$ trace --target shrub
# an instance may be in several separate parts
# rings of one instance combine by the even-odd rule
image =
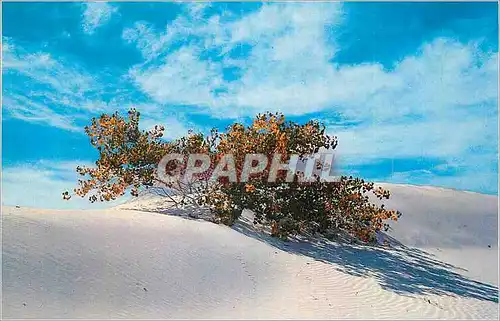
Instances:
[[[271,228],[271,235],[284,238],[292,234],[314,232],[335,234],[347,233],[365,242],[373,241],[377,232],[388,228],[387,221],[399,219],[401,213],[370,202],[368,195],[372,193],[380,200],[389,198],[389,192],[359,178],[342,176],[334,182],[323,181],[317,171],[323,170],[321,163],[317,163],[310,180],[304,184],[305,173],[298,171],[291,182],[287,182],[287,171],[277,171],[275,181],[269,183],[268,178],[271,173],[271,158],[277,154],[281,155],[282,162],[289,162],[292,154],[299,155],[299,160],[305,161],[306,157],[321,150],[334,150],[337,145],[337,139],[326,134],[326,127],[315,119],[301,125],[284,119],[284,115],[277,113],[258,114],[248,127],[236,122],[222,133],[215,129],[208,135],[190,132],[185,136],[169,142],[162,140],[164,128],[157,126],[148,132],[139,130],[140,113],[132,109],[125,118],[116,113],[92,119],[91,125],[84,128],[92,144],[100,153],[95,168],[77,167],[78,173],[83,176],[75,193],[83,197],[88,196],[90,201],[109,201],[123,195],[128,189],[135,197],[144,189],[151,190],[180,206],[188,204],[209,208],[216,222],[231,226],[238,218],[244,208],[255,212],[255,222]],[[207,154],[212,162],[207,171],[197,175],[190,181],[166,182],[157,175],[156,169],[163,156],[168,153],[184,154],[184,163],[190,153]],[[210,175],[214,170],[214,166],[227,154],[233,155],[237,179],[241,178],[246,154],[268,154],[267,164],[262,172],[251,174],[247,181],[230,181],[226,176],[209,182]],[[185,165],[180,167],[181,175],[186,169]]]

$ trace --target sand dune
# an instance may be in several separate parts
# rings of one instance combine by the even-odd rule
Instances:
[[[95,211],[64,211],[3,207],[3,286],[2,309],[4,318],[243,318],[299,319],[304,318],[395,318],[399,319],[432,318],[465,318],[498,319],[498,224],[497,197],[449,190],[399,185],[390,185],[393,196],[388,205],[397,207],[405,214],[389,234],[402,244],[396,248],[372,248],[321,241],[284,243],[259,233],[244,220],[231,228],[202,221],[121,208]]]
[[[392,224],[395,228],[389,234],[405,245],[418,248],[433,254],[440,259],[467,269],[466,275],[472,276],[476,279],[498,285],[498,197],[470,192],[465,192],[433,187],[428,187],[401,185],[379,184],[392,190],[392,199],[386,203],[390,206],[399,209],[406,214],[399,222]]]

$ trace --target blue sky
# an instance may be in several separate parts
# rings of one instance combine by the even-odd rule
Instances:
[[[145,129],[157,123],[166,125],[166,138],[177,138],[190,128],[206,131],[212,127],[222,128],[236,120],[247,122],[259,111],[280,111],[299,123],[314,118],[326,122],[329,133],[339,137],[338,158],[340,171],[376,181],[439,186],[497,195],[498,177],[498,27],[496,3],[110,3],[3,3],[2,164],[3,204],[58,208],[92,206],[84,200],[61,201],[60,193],[75,186],[77,164],[92,164],[97,157],[82,129],[93,116],[136,107],[142,112]]]

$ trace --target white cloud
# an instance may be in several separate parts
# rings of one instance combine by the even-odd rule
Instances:
[[[196,52],[193,52],[192,48],[183,48],[168,56],[165,61],[165,64],[160,67],[145,71],[132,71],[132,75],[144,91],[153,97],[159,102],[166,102],[174,104],[205,104],[212,102],[212,90],[218,87],[222,82],[222,78],[218,66],[207,61],[200,61]]]
[[[331,133],[336,135],[340,141],[336,151],[339,167],[375,163],[384,159],[413,159],[417,160],[426,158],[443,163],[427,170],[402,170],[398,168],[393,168],[394,172],[388,176],[382,173],[377,179],[391,182],[442,186],[458,189],[493,192],[497,191],[497,184],[498,150],[496,146],[498,139],[496,123],[496,116],[479,116],[463,113],[457,113],[444,120],[440,119],[434,119],[423,121],[406,122],[399,124],[386,124],[382,123],[336,130],[331,128]]]
[[[193,125],[186,119],[179,115],[169,115],[161,111],[161,107],[149,104],[133,106],[141,113],[140,129],[145,130],[150,130],[156,125],[162,125],[165,129],[162,138],[167,140],[171,140],[179,138],[186,134],[191,129],[201,129]]]
[[[136,22],[133,28],[125,28],[122,34],[122,38],[126,41],[130,43],[135,43],[137,47],[142,53],[145,58],[156,58],[157,53],[163,50],[165,45],[169,42],[169,36],[164,34],[165,35],[156,35],[153,29],[145,22]]]
[[[123,37],[130,42],[135,42],[146,58],[146,64],[133,67],[130,73],[139,88],[161,104],[184,104],[207,108],[211,113],[234,118],[238,113],[250,115],[270,109],[283,111],[290,115],[300,115],[306,113],[333,109],[350,118],[365,118],[374,116],[384,118],[451,108],[458,105],[471,105],[496,99],[496,54],[482,54],[474,43],[464,45],[447,39],[437,39],[422,46],[422,52],[406,58],[388,72],[380,64],[365,64],[349,66],[337,65],[331,62],[338,48],[328,39],[327,26],[334,26],[341,18],[340,4],[329,3],[324,5],[292,4],[280,4],[264,5],[261,9],[238,20],[216,15],[206,19],[194,20],[184,14],[168,25],[165,32],[159,34],[143,23],[124,31]],[[200,58],[208,50],[220,50],[222,55],[232,50],[237,51],[244,43],[253,46],[246,59],[224,57],[216,61]],[[223,68],[240,66],[242,77],[235,81],[223,81]],[[189,40],[178,49],[170,49],[177,40]]]
[[[146,21],[138,21],[131,27],[123,29],[122,38],[129,43],[134,43],[148,62],[156,58],[167,50],[175,41],[184,40],[190,36],[214,38],[214,34],[219,28],[219,16],[212,17],[212,19],[207,20],[203,18],[203,11],[211,5],[208,3],[190,3],[184,7],[184,14],[181,14],[168,25],[165,30],[159,33]],[[207,39],[203,39],[204,42],[208,45]],[[221,15],[226,16],[227,12]]]
[[[458,112],[454,115],[450,113],[446,119],[432,117],[424,120],[406,120],[399,123],[392,123],[382,122],[346,128],[330,126],[329,130],[330,134],[338,136],[339,144],[337,150],[341,157],[346,158],[350,164],[386,158],[410,158],[417,157],[446,158],[470,153],[469,148],[477,146],[488,147],[498,139],[495,126],[495,118],[479,115],[470,114],[463,112]]]
[[[139,88],[160,104],[181,104],[197,106],[214,116],[233,118],[243,115],[251,116],[262,111],[281,111],[289,115],[299,115],[315,112],[332,112],[342,117],[338,125],[328,119],[330,132],[339,136],[340,144],[338,148],[340,158],[351,164],[361,164],[384,158],[402,158],[425,157],[442,159],[448,166],[456,166],[461,173],[453,178],[424,175],[430,183],[468,181],[477,188],[489,176],[489,187],[496,176],[496,168],[478,171],[476,165],[497,164],[498,84],[498,53],[481,51],[477,42],[461,43],[453,39],[437,38],[421,45],[417,52],[404,58],[389,69],[375,62],[348,66],[335,63],[335,54],[339,49],[334,40],[335,33],[340,31],[337,25],[343,16],[341,5],[337,3],[315,4],[265,4],[259,10],[242,17],[226,14],[196,19],[188,13],[179,17],[167,26],[164,32],[157,33],[145,23],[124,31],[124,38],[138,46],[145,58],[145,63],[131,69],[130,74]],[[223,71],[230,67],[240,68],[240,78],[230,81],[224,80]],[[189,40],[179,47],[179,41],[183,39]],[[240,51],[244,57],[233,56]],[[343,122],[358,124],[343,126]],[[207,55],[217,59],[202,58]],[[476,154],[481,149],[481,158]]]
[[[475,42],[464,44],[449,39],[439,38],[422,45],[420,52],[405,58],[390,70],[385,70],[382,65],[373,63],[348,66],[331,63],[337,49],[329,38],[326,26],[335,26],[342,17],[340,4],[330,3],[321,5],[299,4],[281,4],[263,5],[260,10],[237,19],[216,15],[200,21],[184,14],[168,25],[165,32],[157,34],[143,23],[124,31],[124,38],[131,42],[135,41],[148,63],[131,68],[130,74],[140,88],[161,104],[185,104],[207,108],[210,113],[235,118],[234,110],[248,115],[267,110],[281,110],[291,116],[320,111],[336,111],[349,120],[389,121],[408,116],[445,116],[463,109],[472,109],[495,102],[498,96],[497,83],[497,53],[482,53]],[[247,58],[226,58],[215,61],[199,57],[208,50],[220,49],[223,54],[243,44],[253,45]],[[235,81],[223,81],[223,69],[234,65],[242,67],[242,77]],[[189,40],[178,49],[170,50],[172,44],[181,39]]]
[[[184,123],[179,122],[176,118],[170,117],[164,117],[152,118],[146,117],[141,119],[141,129],[145,130],[149,130],[153,129],[155,125],[164,126],[165,129],[162,138],[167,140],[171,140],[179,138],[187,134],[189,129]]]
[[[35,102],[25,96],[14,94],[10,94],[3,98],[3,105],[12,117],[30,122],[40,123],[45,123],[51,126],[72,131],[77,131],[82,130],[74,124],[74,120],[70,117],[61,115],[44,105]]]
[[[27,51],[23,48],[14,44],[12,40],[4,37],[2,40],[4,47],[2,48],[3,60],[3,73],[9,75],[9,73],[18,73],[31,79],[39,83],[49,86],[54,90],[62,94],[68,94],[81,95],[95,85],[94,79],[84,71],[75,66],[69,67],[46,52],[40,52],[32,53]]]
[[[11,166],[4,166],[2,170],[2,205],[15,206],[15,205],[33,207],[38,207],[59,209],[70,208],[74,209],[83,208],[100,208],[113,206],[125,201],[127,197],[116,201],[105,203],[90,203],[87,199],[83,199],[75,195],[68,201],[62,200],[62,192],[68,191],[72,194],[72,190],[76,186],[78,175],[75,170],[78,165],[83,165],[92,166],[92,164],[84,161],[66,161],[62,162],[44,161],[43,160],[30,164],[26,164]]]
[[[394,79],[395,86],[388,86],[372,95],[363,98],[358,107],[343,111],[347,117],[363,121],[360,125],[348,127],[334,125],[329,127],[330,133],[337,135],[339,139],[338,159],[345,164],[363,164],[391,158],[420,158],[424,157],[441,160],[445,165],[454,167],[456,172],[451,176],[442,176],[436,168],[430,174],[419,171],[397,172],[385,179],[394,182],[445,186],[471,190],[495,191],[497,186],[498,140],[497,123],[498,125],[497,53],[484,54],[479,51],[474,43],[465,45],[443,39],[438,39],[424,46],[420,55],[405,58],[389,75]]]
[[[31,53],[19,46],[15,45],[11,39],[3,38],[3,78],[4,82],[3,93],[3,108],[7,117],[11,117],[34,123],[40,123],[66,130],[83,133],[83,126],[89,122],[91,117],[105,112],[109,113],[126,110],[130,107],[136,107],[130,93],[123,89],[110,88],[97,78],[103,75],[91,75],[78,65],[66,63],[49,54],[43,52]],[[142,115],[146,118],[160,120],[174,128],[176,132],[170,132],[165,137],[175,137],[183,132],[184,126],[179,120],[172,116],[166,116],[161,107],[150,104],[150,108],[145,108]],[[102,93],[115,93],[114,97],[105,102],[102,98]],[[142,102],[139,106],[145,106]]]
[[[194,18],[188,15],[181,16],[168,25],[165,32],[157,34],[146,23],[138,23],[132,28],[126,29],[122,35],[125,40],[136,43],[146,59],[146,64],[131,69],[131,75],[142,89],[159,103],[179,103],[210,108],[210,113],[233,114],[232,107],[255,109],[262,109],[265,102],[261,96],[266,95],[269,104],[274,104],[278,99],[278,105],[291,101],[305,100],[292,95],[304,84],[300,81],[293,83],[288,82],[302,76],[306,76],[313,71],[319,72],[316,60],[327,61],[333,54],[332,48],[325,48],[323,39],[325,23],[334,23],[338,18],[338,5],[319,5],[313,6],[293,4],[294,5],[264,5],[260,11],[237,20],[230,14],[215,15],[207,19]],[[227,59],[217,63],[198,57],[207,49],[220,49],[221,54],[237,49],[243,44],[250,44],[254,46],[251,57],[245,60]],[[223,81],[223,68],[243,64],[246,69],[244,78],[237,82],[227,83]],[[188,39],[189,44],[177,50],[169,51],[172,44],[182,39]],[[294,65],[297,58],[301,60],[301,67],[291,73],[286,68]],[[167,55],[161,64],[147,64],[152,60]],[[274,77],[273,82],[266,82],[266,76]]]
[[[229,12],[206,16],[206,4],[187,5],[184,13],[159,31],[147,22],[139,22],[123,31],[122,39],[137,46],[144,58],[144,62],[130,69],[127,76],[155,102],[143,111],[145,128],[159,122],[173,129],[166,134],[173,138],[185,130],[188,123],[183,119],[167,115],[166,105],[194,105],[213,116],[232,118],[264,111],[282,111],[289,115],[300,115],[313,112],[334,112],[342,117],[340,124],[330,123],[330,131],[339,136],[340,144],[338,150],[344,160],[352,164],[366,163],[383,158],[429,157],[442,159],[450,166],[457,166],[472,182],[476,164],[497,164],[497,145],[498,53],[482,52],[475,42],[461,43],[452,39],[438,38],[423,44],[417,53],[407,56],[389,70],[379,64],[371,63],[346,66],[335,63],[335,54],[339,49],[333,37],[343,16],[341,3],[276,4],[265,4],[258,10],[241,17]],[[4,39],[4,73],[16,72],[50,88],[33,90],[28,101],[20,92],[4,91],[4,105],[13,117],[40,122],[70,130],[76,129],[75,120],[88,118],[99,111],[114,111],[120,105],[87,98],[93,94],[92,88],[100,88],[95,79],[80,69],[69,65],[46,53],[28,53]],[[117,9],[106,3],[89,3],[84,14],[84,28],[89,34],[112,17]],[[242,77],[229,81],[224,78],[225,69],[236,67]],[[55,103],[67,107],[63,110],[48,108]],[[343,120],[360,124],[347,127],[342,125]],[[483,150],[480,158],[470,150]],[[496,170],[484,171],[485,177]],[[400,178],[411,173],[399,173]]]
[[[85,2],[84,7],[82,27],[85,33],[89,34],[93,34],[97,28],[108,22],[111,18],[113,14],[117,13],[117,8],[111,5],[106,2]]]
[[[29,122],[44,124],[73,132],[83,133],[83,127],[89,123],[91,117],[104,113],[112,113],[116,111],[125,111],[132,107],[136,107],[141,110],[144,123],[154,124],[163,124],[167,129],[165,133],[165,139],[176,138],[187,132],[186,126],[194,127],[186,120],[168,113],[164,110],[164,106],[142,102],[134,103],[136,92],[124,89],[127,79],[118,79],[118,83],[103,85],[102,75],[92,75],[76,64],[70,64],[49,54],[42,52],[32,53],[17,45],[10,38],[3,38],[3,108],[5,112],[4,117],[11,117]],[[179,61],[189,64],[189,56],[179,56]],[[111,94],[112,98],[106,101],[102,99],[103,93]],[[173,79],[184,76],[175,74]],[[185,82],[189,75],[184,72]],[[172,87],[173,92],[180,87]]]
[[[67,130],[76,131],[82,131],[82,126],[77,124],[78,121],[88,121],[90,113],[102,112],[108,108],[108,104],[99,99],[99,93],[103,90],[103,86],[95,78],[77,65],[68,63],[56,58],[45,52],[32,53],[13,43],[11,39],[3,38],[3,69],[2,73],[3,79],[3,108],[7,116],[16,118],[31,122],[41,123]]]

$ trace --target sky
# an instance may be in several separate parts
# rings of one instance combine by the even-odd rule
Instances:
[[[280,111],[292,120],[302,123],[316,118],[327,125],[327,132],[338,137],[337,168],[342,174],[359,176],[372,181],[435,186],[491,194],[498,194],[498,3],[313,3],[174,3],[80,3],[67,3],[3,3],[2,72],[2,204],[52,208],[87,208],[109,206],[114,204],[91,204],[84,199],[61,200],[61,192],[76,187],[76,165],[92,165],[98,157],[83,130],[93,116],[136,108],[141,112],[143,130],[162,123],[166,128],[165,138],[174,139],[192,129],[207,132],[213,127],[222,129],[236,120],[247,123],[259,112]]]

